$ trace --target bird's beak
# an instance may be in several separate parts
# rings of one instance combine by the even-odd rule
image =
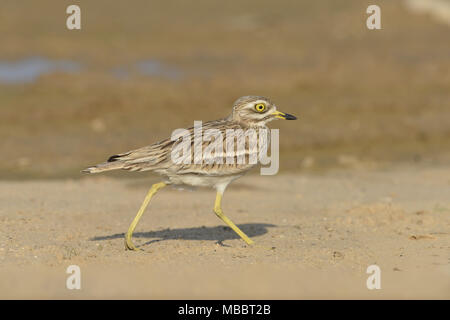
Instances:
[[[271,114],[276,118],[287,120],[295,120],[298,118],[294,116],[289,114],[278,111],[276,111]]]

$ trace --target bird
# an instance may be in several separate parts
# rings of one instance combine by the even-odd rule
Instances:
[[[258,165],[258,161],[249,161],[256,153],[255,148],[250,148],[246,133],[250,131],[255,132],[257,137],[261,137],[261,129],[269,130],[267,123],[276,119],[297,120],[295,116],[277,110],[276,105],[270,100],[262,96],[242,96],[234,102],[231,113],[227,117],[217,120],[201,123],[201,132],[196,126],[181,130],[182,134],[175,138],[173,133],[171,137],[141,148],[110,156],[107,161],[85,169],[81,172],[90,174],[122,169],[132,171],[151,171],[162,177],[162,181],[152,185],[145,198],[137,214],[130,225],[124,239],[126,250],[139,250],[132,241],[132,235],[139,221],[153,196],[161,189],[169,185],[181,187],[210,187],[216,189],[216,197],[213,210],[216,215],[238,235],[248,246],[255,243],[225,215],[222,209],[222,200],[225,190],[230,183],[239,178],[255,166]],[[232,138],[233,142],[244,136],[244,146],[243,150],[238,149],[238,145],[232,145],[230,149],[223,152],[223,144],[230,145],[230,141],[224,141],[228,132],[238,133]],[[214,153],[204,154],[198,159],[194,151],[214,149]],[[215,133],[215,138],[204,139],[206,131]],[[174,161],[177,149],[186,152]],[[218,161],[224,158],[228,156],[227,161]]]

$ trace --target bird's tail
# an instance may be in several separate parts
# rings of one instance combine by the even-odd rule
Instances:
[[[121,169],[124,167],[124,163],[119,161],[116,161],[112,162],[106,162],[87,168],[81,171],[83,173],[90,173],[88,174],[94,173],[98,173],[108,171]]]

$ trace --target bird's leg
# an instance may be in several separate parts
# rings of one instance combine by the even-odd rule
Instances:
[[[215,214],[222,220],[232,229],[249,245],[253,244],[254,242],[243,232],[223,213],[221,206],[222,194],[221,192],[217,192],[214,209]]]
[[[153,195],[160,189],[166,186],[165,182],[161,182],[159,183],[153,184],[147,195],[144,200],[136,216],[132,222],[125,236],[125,248],[131,250],[138,250],[135,246],[132,241],[132,235],[135,228],[146,208]]]

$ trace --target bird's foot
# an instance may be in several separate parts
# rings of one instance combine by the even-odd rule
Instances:
[[[246,237],[246,239],[244,238],[243,240],[245,241],[247,245],[251,247],[255,245],[254,241]]]
[[[142,251],[142,249],[137,248],[133,243],[131,240],[131,235],[127,234],[125,237],[124,242],[125,246],[125,250]]]

